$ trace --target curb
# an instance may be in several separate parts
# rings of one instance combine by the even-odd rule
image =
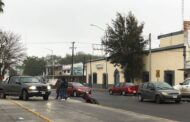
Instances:
[[[12,100],[8,100],[11,102],[24,109],[32,113],[36,116],[37,116],[42,119],[46,122],[54,122],[52,120],[45,116],[39,113],[32,110],[31,109],[20,104],[19,103]]]

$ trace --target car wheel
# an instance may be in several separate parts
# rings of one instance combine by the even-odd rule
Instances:
[[[175,100],[175,103],[179,104],[181,101],[182,100]]]
[[[6,96],[4,92],[2,91],[0,95],[0,98],[6,99]]]
[[[126,92],[124,91],[122,91],[122,95],[125,96],[126,96]]]
[[[157,104],[160,104],[161,102],[160,96],[156,96],[155,100]]]
[[[48,100],[49,99],[49,95],[44,95],[43,98],[43,100]]]
[[[22,95],[23,100],[27,101],[29,97],[27,91],[25,90],[23,90]]]
[[[74,98],[75,97],[77,97],[77,92],[75,90],[73,93]]]
[[[139,102],[143,102],[144,100],[141,94],[138,95],[138,100]]]
[[[109,90],[109,94],[112,95],[113,95],[113,94],[112,90]]]

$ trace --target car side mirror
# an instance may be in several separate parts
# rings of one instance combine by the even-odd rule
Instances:
[[[181,85],[183,85],[183,83],[178,83]]]

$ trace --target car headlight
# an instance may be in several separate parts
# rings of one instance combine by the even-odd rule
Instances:
[[[47,89],[50,90],[51,90],[51,86],[47,86]]]
[[[168,95],[168,93],[166,92],[162,92],[161,91],[162,95]]]
[[[30,86],[29,89],[31,90],[35,90],[36,88],[36,86]]]

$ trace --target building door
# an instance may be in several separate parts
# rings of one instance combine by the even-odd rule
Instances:
[[[92,80],[91,75],[88,75],[88,82],[89,86],[92,86]]]
[[[93,84],[97,84],[97,73],[93,73]]]
[[[114,72],[114,85],[118,84],[119,82],[120,84],[120,78],[119,71],[116,69]]]
[[[164,71],[164,81],[171,85],[172,87],[174,84],[174,77],[175,79],[174,73],[176,73],[172,70],[167,70],[169,71]]]
[[[149,72],[146,71],[144,72],[143,73],[142,81],[144,82],[148,82],[149,80]]]
[[[105,88],[106,90],[107,86],[106,73],[104,73],[102,79],[103,77],[102,82],[103,80],[102,84],[102,88]]]

